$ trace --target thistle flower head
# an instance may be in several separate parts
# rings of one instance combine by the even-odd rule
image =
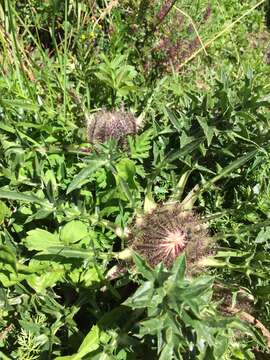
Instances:
[[[146,215],[141,219],[139,224],[135,225],[131,231],[130,246],[133,250],[139,253],[151,266],[156,266],[159,262],[163,262],[166,267],[170,267],[181,253],[186,253],[187,264],[194,264],[205,254],[208,244],[208,235],[206,230],[199,220],[198,217],[191,212],[184,211],[180,205],[164,205],[158,207],[151,213]]]
[[[87,137],[89,142],[92,143],[104,142],[111,138],[115,139],[121,143],[123,143],[127,135],[137,134],[137,123],[136,119],[133,114],[122,111],[113,111],[111,112],[103,110],[94,114],[88,122],[87,127]]]

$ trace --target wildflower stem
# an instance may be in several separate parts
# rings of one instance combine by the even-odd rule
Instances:
[[[208,55],[204,44],[200,35],[194,21],[193,20],[190,15],[185,12],[179,8],[175,5],[173,7],[179,12],[187,18],[188,18],[193,27],[196,34],[200,42],[202,48],[201,48],[205,53],[205,55]]]
[[[254,10],[265,2],[265,0],[262,0],[260,1],[248,10],[238,18],[230,24],[223,29],[223,30],[216,34],[213,38],[208,41],[204,43],[204,47],[202,47],[196,51],[187,59],[179,66],[179,69],[183,68],[184,66],[192,60],[200,53],[203,51],[209,46],[216,40],[220,37],[225,33],[230,30],[233,26],[239,22],[245,17],[248,15]]]

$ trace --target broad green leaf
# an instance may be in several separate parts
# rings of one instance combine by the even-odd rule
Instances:
[[[14,134],[14,127],[8,126],[7,124],[1,123],[0,124],[0,129],[1,129],[7,132]]]
[[[150,304],[154,293],[153,282],[151,281],[145,281],[136,291],[133,295],[124,302],[123,305],[129,306],[132,308],[146,308]]]
[[[29,216],[25,222],[26,223],[32,222],[34,220],[38,220],[43,219],[47,217],[54,212],[54,209],[51,209],[49,210],[41,208],[42,209],[37,210],[33,215]]]
[[[100,276],[96,268],[91,267],[84,270],[81,268],[76,268],[68,273],[68,277],[71,279],[74,284],[80,284],[85,287],[89,287],[90,286],[94,283],[96,282],[100,282]]]
[[[94,325],[84,339],[78,350],[76,354],[68,356],[64,356],[56,357],[55,360],[79,360],[83,359],[83,357],[99,348],[99,341],[100,331],[98,326]]]
[[[136,184],[134,179],[136,172],[136,167],[133,161],[127,158],[123,158],[116,166],[117,174],[115,175],[116,179],[116,182],[119,183],[119,178],[123,179],[128,185],[130,189],[136,189]]]
[[[92,327],[90,331],[86,336],[79,348],[78,352],[81,357],[82,357],[97,349],[99,346],[99,336],[100,334],[99,327],[96,325]]]
[[[64,273],[64,270],[58,267],[58,268],[53,269],[53,268],[49,271],[47,271],[40,275],[33,274],[27,277],[27,283],[38,293],[42,293],[44,292],[46,288],[53,286],[58,281],[61,279]]]
[[[3,284],[4,287],[10,287],[15,285],[21,282],[27,278],[30,275],[26,274],[11,272],[2,272],[1,270],[0,275],[0,283]]]
[[[173,352],[174,344],[170,343],[171,344],[166,344],[162,350],[160,354],[158,359],[161,360],[170,360],[174,359],[173,354]]]
[[[115,171],[113,172],[116,180],[117,185],[121,187],[123,192],[132,205],[133,207],[135,203],[133,192],[137,190],[137,186],[135,181],[134,179],[136,172],[136,167],[133,161],[129,159],[125,158],[124,157],[116,166],[116,173]]]
[[[126,196],[126,197],[130,203],[132,207],[135,207],[135,200],[133,194],[130,189],[126,181],[120,177],[119,178],[119,183],[121,188],[123,192]]]
[[[78,173],[74,178],[70,184],[67,190],[67,194],[68,194],[74,190],[79,188],[88,181],[92,180],[91,179],[91,175],[99,169],[108,163],[108,161],[103,159],[101,160],[91,160],[89,161],[87,166]]]
[[[24,243],[28,250],[34,250],[41,251],[46,250],[51,247],[56,245],[60,245],[61,243],[58,235],[54,234],[42,229],[36,229],[28,232],[28,236],[25,238]]]
[[[0,359],[5,360],[13,360],[11,358],[7,356],[2,352],[0,350]]]
[[[263,243],[267,244],[269,242],[270,238],[270,227],[268,226],[266,227],[261,229],[261,230],[258,234],[255,240],[255,243],[260,244],[265,244]]]
[[[80,221],[75,220],[68,223],[61,229],[60,234],[60,239],[63,243],[68,244],[76,243],[77,242],[82,239],[88,235],[88,228],[86,224]]]

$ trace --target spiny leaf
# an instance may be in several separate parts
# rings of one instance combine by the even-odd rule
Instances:
[[[15,200],[33,203],[36,203],[44,206],[44,203],[46,200],[40,198],[35,195],[31,195],[15,191],[5,190],[0,190],[0,198],[4,198],[10,200]]]
[[[103,159],[98,159],[100,160],[91,160],[87,163],[89,164],[77,174],[70,184],[67,190],[67,194],[68,194],[74,190],[79,188],[88,181],[92,180],[91,179],[91,175],[97,171],[98,169],[102,167],[108,163],[108,161]]]
[[[131,157],[134,159],[143,159],[148,158],[149,154],[149,150],[151,149],[151,142],[153,133],[153,129],[151,128],[139,135],[137,135],[133,138],[129,137],[128,140],[131,152]]]

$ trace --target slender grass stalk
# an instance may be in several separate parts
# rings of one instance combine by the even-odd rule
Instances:
[[[189,14],[179,8],[175,5],[173,7],[179,12],[187,18],[190,22],[200,42],[202,48],[206,56],[207,55],[208,55],[204,44],[200,35],[197,28],[195,23]]]
[[[188,63],[192,60],[200,53],[206,49],[204,48],[206,48],[213,44],[217,39],[230,30],[238,23],[244,18],[247,16],[258,7],[263,4],[266,0],[261,0],[256,4],[239,17],[234,21],[223,29],[223,30],[216,34],[213,38],[208,41],[204,43],[204,47],[202,47],[196,51],[179,66],[179,70],[181,69]]]
[[[67,106],[67,37],[68,31],[67,27],[68,15],[68,0],[65,0],[65,5],[64,24],[64,58],[63,62],[64,80],[64,118],[66,124]]]
[[[15,31],[13,19],[13,13],[12,8],[10,2],[10,0],[5,0],[5,7],[8,11],[8,23],[11,31],[12,37],[11,48],[12,46],[12,52],[14,56],[14,62],[17,76],[20,86],[22,92],[24,92],[23,80],[22,78],[24,73],[20,55],[19,53],[17,41]]]

